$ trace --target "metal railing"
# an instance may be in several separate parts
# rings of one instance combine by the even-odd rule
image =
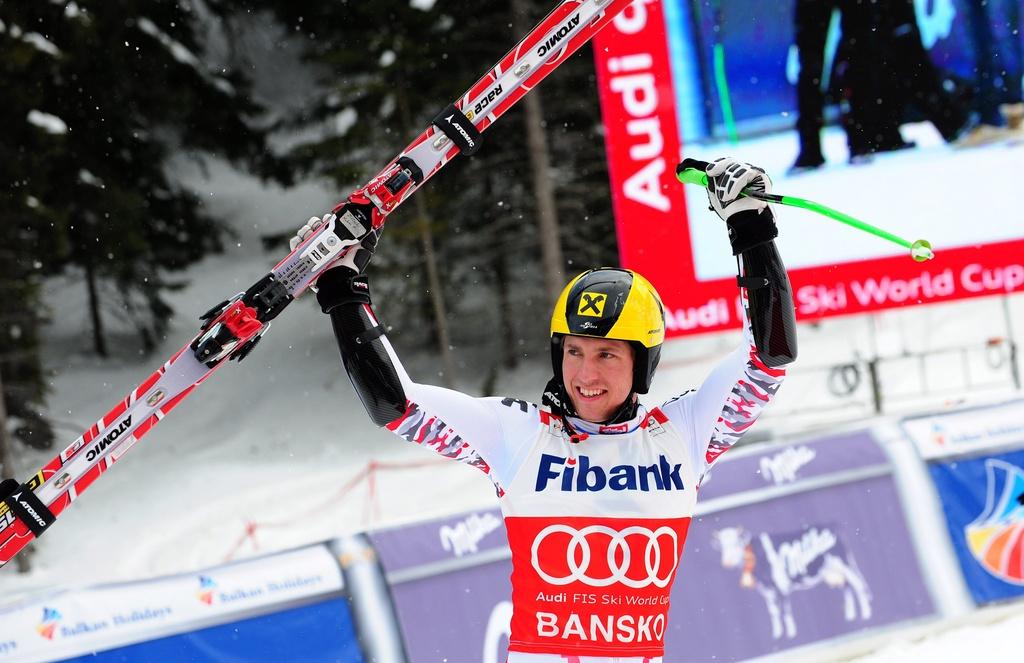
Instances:
[[[831,423],[867,416],[898,413],[924,407],[947,406],[979,395],[1018,392],[1022,388],[1017,341],[1006,338],[993,338],[986,342],[853,360],[837,364],[812,366],[794,365],[775,406],[766,411],[766,419],[807,422],[818,418]]]

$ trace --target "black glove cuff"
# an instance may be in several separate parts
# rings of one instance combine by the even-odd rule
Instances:
[[[752,248],[769,242],[776,238],[778,234],[772,211],[767,207],[760,211],[754,210],[746,210],[730,216],[726,222],[729,230],[729,236],[733,255],[737,255]]]
[[[335,267],[326,272],[317,280],[317,300],[323,312],[328,314],[339,306],[350,304],[371,304],[370,294],[367,276],[356,273],[348,267]]]

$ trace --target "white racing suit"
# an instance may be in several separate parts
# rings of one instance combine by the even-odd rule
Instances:
[[[509,663],[539,663],[543,661],[659,661],[663,653],[670,593],[702,479],[714,461],[748,429],[779,388],[785,370],[768,368],[757,358],[748,329],[741,346],[718,364],[699,388],[684,393],[652,409],[640,406],[634,419],[615,426],[601,426],[571,417],[569,423],[579,434],[575,442],[564,429],[561,418],[532,403],[512,398],[476,398],[454,391],[411,381],[386,338],[382,338],[408,398],[404,414],[385,426],[403,439],[429,448],[443,456],[475,466],[487,474],[497,488],[512,553],[512,616]]]

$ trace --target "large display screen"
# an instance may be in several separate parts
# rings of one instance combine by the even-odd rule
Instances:
[[[670,335],[731,328],[739,325],[736,267],[722,222],[709,210],[703,190],[678,183],[674,168],[683,155],[704,160],[730,155],[765,168],[774,181],[774,192],[809,199],[840,210],[911,241],[927,238],[935,247],[936,259],[921,264],[912,260],[907,249],[804,210],[775,206],[780,233],[777,243],[792,279],[798,318],[803,320],[978,296],[1003,294],[1024,289],[1024,221],[1007,203],[1016,187],[1013,164],[1024,162],[1024,143],[1008,139],[972,149],[957,149],[945,143],[932,125],[922,122],[903,125],[904,138],[917,144],[913,149],[878,155],[868,164],[848,165],[845,138],[837,127],[826,130],[822,138],[827,167],[792,177],[785,174],[800,149],[795,131],[797,59],[795,55],[792,2],[765,3],[764,11],[751,11],[753,3],[638,0],[594,39],[621,263],[646,275],[663,295]],[[970,76],[974,64],[972,47],[959,2],[941,0],[920,6],[918,20],[924,45],[951,80]],[[1019,77],[1020,63],[1010,50],[1003,63]],[[1008,11],[1003,3],[991,3],[994,17]],[[736,140],[724,138],[727,114]],[[836,48],[833,34],[825,49]]]

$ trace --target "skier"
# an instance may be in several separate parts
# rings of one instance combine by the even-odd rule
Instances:
[[[346,370],[372,420],[404,438],[484,471],[497,488],[512,554],[512,618],[508,663],[584,661],[660,662],[663,654],[669,595],[702,479],[717,458],[741,437],[776,392],[796,351],[794,310],[788,277],[773,240],[778,235],[772,212],[763,201],[739,195],[746,186],[770,192],[771,181],[762,170],[727,157],[708,165],[710,206],[727,224],[745,308],[743,344],[713,370],[702,385],[649,410],[638,402],[638,395],[647,393],[659,360],[664,333],[663,304],[651,283],[633,271],[610,268],[593,269],[574,278],[560,295],[551,319],[552,374],[540,406],[512,398],[475,398],[452,390],[416,383],[407,375],[372,310],[367,277],[358,273],[375,246],[366,242],[318,279],[317,301],[330,316]],[[314,218],[291,240],[294,247],[320,223]]]

